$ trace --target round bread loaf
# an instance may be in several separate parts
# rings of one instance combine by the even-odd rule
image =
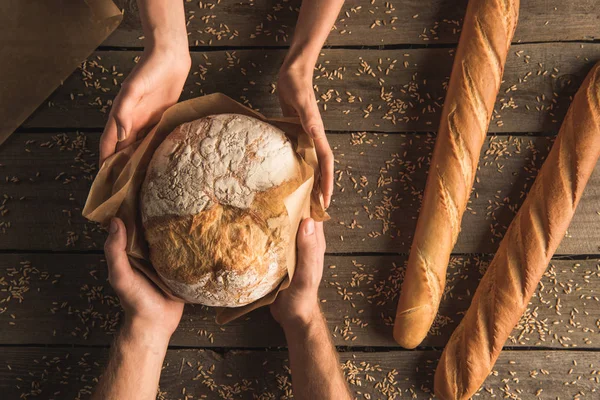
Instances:
[[[292,230],[283,200],[301,185],[301,161],[285,134],[276,127],[251,117],[235,114],[219,114],[179,125],[162,143],[155,152],[149,165],[141,194],[141,213],[152,264],[163,280],[176,295],[189,302],[212,306],[235,307],[246,305],[266,295],[278,285],[287,272],[286,252]]]

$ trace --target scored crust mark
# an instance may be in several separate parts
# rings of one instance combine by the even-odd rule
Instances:
[[[478,358],[486,358],[489,365],[491,362],[491,356],[494,343],[494,338],[497,337],[497,327],[490,319],[490,315],[493,315],[494,302],[488,304],[488,308],[482,307],[478,307],[476,310],[477,316],[476,314],[477,319],[482,326],[488,326],[492,329],[480,329],[473,333],[476,334],[480,333],[482,336],[482,342],[488,344],[489,353],[477,354]],[[473,366],[469,365],[469,369],[467,374],[463,374],[463,392],[468,389],[470,378],[473,374],[472,370]],[[487,291],[492,291],[493,287],[491,283]],[[465,346],[465,352],[469,353],[470,348]],[[464,328],[463,333],[464,335]]]
[[[592,76],[587,95],[588,102],[591,110],[589,114],[593,116],[593,120],[595,124],[596,131],[600,131],[600,66],[595,66],[596,70],[593,76]]]
[[[527,259],[527,255],[523,247],[523,243],[528,234],[528,223],[534,224],[538,222],[532,211],[530,206],[519,217],[515,217],[510,226],[514,225],[511,236],[515,238],[515,245],[508,246],[506,260],[507,268],[507,276],[513,277],[516,281],[511,283],[514,288],[515,295],[520,294],[520,304],[526,298],[527,286],[527,273],[526,268],[528,264]],[[532,226],[534,230],[537,232],[536,226]],[[536,240],[540,238],[535,233]],[[541,239],[545,242],[545,237]],[[528,214],[526,211],[530,211]]]
[[[444,383],[444,392],[436,391],[435,395],[442,398],[457,399],[461,389],[459,379],[462,379],[458,371],[462,370],[462,360],[466,358],[464,357],[453,359],[446,356],[442,355],[438,364],[438,370],[444,370],[444,375],[443,379]],[[452,347],[457,354],[463,353],[463,347],[461,343],[463,339],[462,332],[462,327],[459,325],[454,332],[456,334],[451,337],[446,345],[446,349]],[[435,379],[438,380],[439,376],[436,375]],[[448,394],[451,397],[443,397]]]
[[[503,9],[502,12],[504,15],[509,15],[512,1],[510,0],[500,0],[499,2],[501,5]]]
[[[480,19],[476,15],[474,19],[475,23],[476,32],[478,32],[485,51],[490,59],[491,59],[494,66],[493,70],[493,74],[497,87],[500,84],[503,71],[503,64],[500,56],[497,50],[493,45],[490,40],[487,33],[487,27],[484,27]]]
[[[453,396],[454,400],[459,398],[459,394],[464,392],[463,388],[464,386],[463,379],[464,381],[464,376],[459,373],[463,370],[462,364],[464,363],[462,361],[467,359],[466,355],[457,360],[457,368],[453,371],[451,367],[452,376],[451,381],[455,384],[450,386],[454,390]],[[461,343],[464,339],[464,335],[462,335],[462,332],[457,332],[457,336],[463,340],[457,340],[456,342],[457,352],[458,354],[466,352],[466,347]],[[456,329],[461,331],[465,329],[460,326]]]
[[[550,229],[545,206],[545,200],[536,204],[529,204],[529,221],[533,234],[537,241],[537,245],[535,251],[542,253],[537,257],[547,258],[551,257],[550,250],[550,245],[551,239],[549,236]],[[535,289],[537,282],[535,277],[531,276],[531,271],[528,267],[527,260],[524,259],[521,266],[523,273],[524,282],[522,285],[523,307],[526,306],[530,292]],[[523,217],[527,216],[524,212]],[[523,253],[526,249],[522,249]]]
[[[595,117],[596,124],[600,118],[600,66],[595,67],[596,70],[591,78],[588,91],[586,96],[590,105],[592,111],[591,115]]]
[[[460,232],[460,212],[455,201],[452,196],[448,188],[448,185],[443,175],[437,166],[436,170],[440,187],[440,196],[442,204],[444,208],[447,212],[451,227],[452,243],[455,244],[457,239]]]
[[[439,276],[434,272],[426,255],[418,245],[415,245],[414,251],[419,259],[423,269],[427,283],[426,288],[434,306],[432,309],[433,318],[437,312],[436,306],[440,303],[444,285]],[[451,226],[452,241],[455,243],[460,231],[458,209],[447,187],[445,180],[437,168],[438,180],[440,184],[440,196],[445,210],[447,211]],[[423,306],[419,306],[404,310],[399,315],[407,315],[412,313]]]
[[[419,247],[415,247],[415,251],[421,262],[422,268],[425,274],[427,282],[427,287],[425,288],[429,294],[430,298],[434,300],[438,299],[438,303],[439,302],[441,287],[442,289],[442,284],[438,276],[431,269],[429,260],[427,258],[423,253]],[[415,307],[404,310],[397,315],[409,315],[424,307],[420,305]],[[435,317],[436,310],[431,310],[434,311],[434,316]]]
[[[427,281],[427,286],[431,296],[439,305],[440,293],[442,286],[439,278],[432,270],[429,262],[426,256],[421,250],[420,248],[417,248],[417,254],[422,261]],[[437,310],[432,310],[433,317],[435,317],[435,313],[437,313]]]
[[[577,174],[576,157],[574,139],[570,140],[566,135],[558,138],[555,144],[559,146],[558,158],[559,172],[559,177],[557,177],[567,193],[566,193],[570,201],[571,209],[575,208],[577,192]],[[573,117],[569,116],[568,121],[563,122],[569,124],[571,129],[576,129],[573,125],[574,121]]]
[[[506,11],[507,31],[507,38],[508,40],[506,46],[508,50],[511,44],[511,40],[514,35],[517,25],[518,15],[519,9],[518,11],[519,6],[517,4],[515,8],[515,0],[503,0],[505,7]]]
[[[512,1],[510,0],[500,0],[495,3],[499,4],[499,5],[501,9],[500,13],[503,17],[505,32],[509,38],[513,35],[509,35],[510,31],[511,23],[511,11]],[[510,46],[510,42],[509,41],[508,46]]]
[[[456,107],[454,107],[447,117],[449,135],[452,151],[460,166],[464,181],[465,198],[462,204],[464,204],[468,201],[469,191],[469,186],[471,185],[473,178],[473,160],[474,158],[469,148],[465,143],[459,132],[456,120]]]
[[[477,121],[479,125],[480,131],[484,137],[487,133],[488,121],[488,114],[483,96],[474,81],[470,72],[470,68],[467,62],[463,61],[462,66],[463,74],[468,97],[470,101],[464,101],[471,105]]]
[[[504,27],[507,41],[506,45],[507,50],[510,46],[512,37],[513,37],[518,17],[518,7],[514,7],[515,0],[499,0],[495,2],[497,3],[500,9],[500,15],[503,15]]]
[[[281,130],[257,119],[237,114],[222,114],[207,117],[179,126],[163,142],[153,155],[142,189],[141,206],[145,235],[150,247],[150,260],[159,274],[174,293],[189,302],[216,306],[235,307],[247,304],[264,296],[279,284],[287,272],[287,248],[291,230],[284,200],[302,184],[300,161],[290,142]]]
[[[549,256],[551,239],[549,233],[551,230],[548,208],[550,206],[546,200],[542,202],[532,203],[528,203],[529,215],[531,225],[533,228],[534,235],[539,241],[544,257]],[[539,190],[540,194],[544,199],[548,199],[551,195],[550,191],[555,189],[541,181]]]
[[[497,307],[497,278],[498,269],[496,266],[497,264],[493,261],[488,270],[490,275],[490,280],[488,289],[491,299],[488,304],[489,304],[493,310]],[[488,312],[487,322],[482,329],[486,331],[488,341],[486,346],[489,351],[493,351],[496,335],[497,330],[496,325],[498,322],[494,317],[494,312]],[[488,274],[487,270],[485,274]]]
[[[600,132],[600,65],[595,65],[595,70],[593,74],[590,79],[589,87],[586,93],[586,98],[590,108],[589,113],[593,122],[594,126],[596,132]],[[579,181],[578,179],[574,186],[574,193],[578,193],[577,188],[579,185]],[[582,113],[581,109],[577,109],[581,111]]]
[[[456,370],[452,371],[451,381],[454,383],[453,387],[454,395],[453,399],[459,399],[461,393],[464,393],[465,386],[468,385],[468,378],[469,374],[464,374],[461,372],[470,367],[468,365],[464,366],[463,363],[468,363],[468,347],[464,343],[466,336],[464,333],[464,327],[460,325],[456,329],[457,338],[454,342],[456,347],[457,354],[463,354],[463,357],[457,358],[457,366]]]

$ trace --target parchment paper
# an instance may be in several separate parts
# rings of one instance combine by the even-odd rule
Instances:
[[[319,189],[314,187],[315,171],[319,171],[318,162],[312,139],[303,130],[298,118],[283,118],[269,119],[222,94],[216,93],[176,104],[165,111],[160,121],[145,137],[107,159],[94,180],[83,211],[83,216],[106,226],[112,217],[118,217],[122,219],[127,229],[127,252],[132,265],[144,272],[155,284],[171,297],[180,300],[163,281],[151,265],[139,208],[140,189],[145,178],[146,170],[154,152],[169,133],[180,124],[210,115],[226,113],[235,113],[251,116],[272,124],[283,130],[290,140],[301,159],[302,183],[293,193],[284,200],[293,233],[287,251],[287,263],[288,275],[277,289],[260,299],[246,306],[233,308],[217,308],[217,323],[226,323],[259,307],[270,304],[274,301],[278,292],[288,287],[289,281],[293,275],[296,262],[296,231],[302,219],[311,216],[318,221],[325,220],[329,218],[322,205]]]
[[[0,5],[0,75],[1,79],[0,100],[0,146],[26,119],[94,50],[109,34],[113,32],[122,20],[122,14],[111,0],[1,0]]]

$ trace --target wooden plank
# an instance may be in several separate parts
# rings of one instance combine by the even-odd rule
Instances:
[[[315,76],[315,82],[321,110],[327,129],[334,131],[380,131],[391,132],[414,131],[436,131],[439,121],[439,116],[451,67],[454,49],[445,48],[395,50],[323,50]],[[600,44],[556,43],[516,45],[511,49],[490,128],[490,132],[556,132],[580,81],[600,56]],[[135,64],[134,59],[142,53],[129,51],[101,51],[94,54],[85,65],[86,72],[76,71],[22,126],[26,128],[103,128],[110,102],[118,91],[120,83]],[[193,68],[182,95],[183,99],[215,92],[222,92],[271,116],[280,115],[275,86],[278,70],[285,54],[284,50],[233,50],[193,53]]]
[[[349,138],[345,135],[332,135],[332,141],[336,158],[336,189],[331,213],[334,222],[328,226],[328,248],[330,252],[409,252],[429,168],[429,159],[436,139],[431,135],[359,135]],[[499,136],[488,138],[483,147],[473,192],[461,224],[461,231],[453,253],[494,253],[513,217],[523,201],[552,145],[552,137]],[[598,164],[587,186],[567,234],[555,254],[597,254],[600,248],[600,164]]]
[[[60,135],[55,137],[42,133],[18,133],[0,148],[0,159],[4,165],[0,170],[0,196],[6,195],[4,209],[0,210],[0,249],[21,251],[40,250],[56,251],[102,249],[104,234],[82,217],[81,213],[97,163],[98,133]],[[328,253],[378,252],[403,253],[409,252],[428,169],[428,161],[435,140],[432,135],[330,134],[329,138],[337,159],[334,200],[330,210],[333,219],[327,226]],[[503,136],[487,138],[469,208],[465,215],[455,253],[494,253],[500,240],[521,203],[552,143],[550,137]],[[600,170],[599,164],[584,193],[567,235],[556,254],[600,254]]]
[[[5,254],[0,257],[0,343],[16,345],[31,344],[71,344],[104,345],[109,344],[120,317],[119,302],[107,282],[106,266],[102,255],[85,254]],[[341,346],[397,347],[392,338],[392,325],[407,256],[326,256],[324,276],[320,291],[321,305],[335,339],[335,344]],[[513,347],[600,348],[600,296],[595,289],[600,288],[600,264],[597,260],[581,261],[553,260],[528,309],[506,344]],[[262,347],[285,346],[285,341],[280,328],[270,316],[268,308],[264,308],[223,326],[214,323],[214,311],[207,307],[187,305],[178,330],[171,341],[173,345],[190,347]],[[423,346],[443,347],[466,310],[483,272],[491,260],[490,256],[470,256],[454,256],[450,264],[446,294],[442,302],[439,315]]]
[[[291,399],[291,380],[286,351],[274,351],[226,352],[222,355],[213,351],[184,350],[168,350],[161,376],[160,389],[164,399],[198,399],[202,398],[241,399]],[[477,399],[508,398],[532,398],[597,398],[600,377],[597,353],[589,352],[533,351],[508,351],[503,352],[479,394]],[[102,371],[108,356],[108,350],[95,348],[5,348],[3,352],[3,364],[0,368],[0,389],[5,396],[12,399],[40,396],[46,399],[74,399],[87,398]],[[415,399],[431,399],[433,390],[433,375],[440,353],[436,351],[392,352],[374,353],[353,351],[340,353],[340,363],[355,397],[362,399],[392,399],[408,397]]]
[[[410,0],[387,2],[376,0],[367,2],[359,0],[346,0],[326,45],[340,46],[351,45],[430,44],[457,43],[467,0],[454,1],[434,0],[425,2]],[[301,0],[292,0],[281,2],[225,0],[198,3],[187,0],[185,5],[190,45],[194,46],[287,46],[291,39],[297,19]],[[600,28],[597,22],[597,4],[592,0],[548,0],[543,2],[533,2],[525,1],[521,3],[519,23],[514,40],[524,42],[590,40],[600,37]],[[123,24],[102,44],[106,46],[143,46],[142,33],[136,2],[132,0],[117,0],[117,5],[125,10]]]

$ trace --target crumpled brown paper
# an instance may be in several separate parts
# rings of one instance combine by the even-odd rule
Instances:
[[[323,207],[319,190],[313,188],[315,181],[315,172],[319,172],[318,161],[312,139],[304,132],[297,118],[281,118],[269,119],[222,94],[216,93],[176,104],[166,111],[157,125],[141,140],[111,156],[101,168],[91,187],[83,212],[84,217],[107,226],[112,217],[120,217],[126,226],[128,239],[126,251],[132,264],[144,273],[159,287],[171,297],[183,301],[176,296],[162,280],[151,265],[139,209],[140,190],[146,174],[146,170],[154,152],[166,137],[178,125],[210,115],[228,113],[235,113],[254,117],[276,126],[285,132],[301,159],[302,183],[293,193],[284,200],[293,233],[287,252],[288,275],[277,289],[260,299],[246,306],[234,308],[217,308],[217,323],[226,323],[259,307],[270,304],[274,301],[279,291],[288,287],[290,279],[294,272],[296,261],[296,231],[302,219],[311,216],[316,220],[325,220],[329,218]]]
[[[36,0],[2,0],[0,7],[0,75],[2,82],[0,93],[0,146],[77,67],[86,58],[116,29],[122,19],[122,14],[111,0],[54,0],[50,1]]]

